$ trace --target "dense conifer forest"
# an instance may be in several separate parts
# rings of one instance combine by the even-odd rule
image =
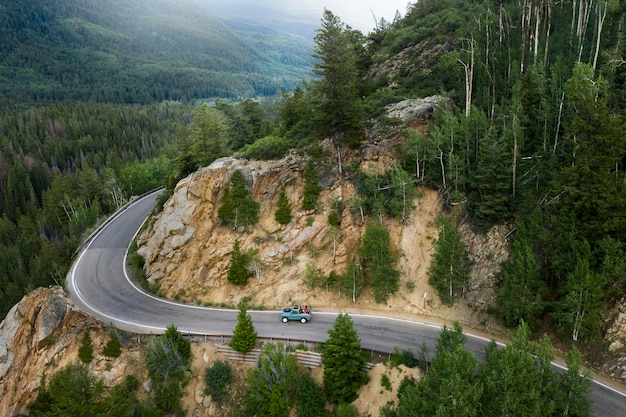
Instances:
[[[116,0],[93,1],[63,0],[44,1],[14,0],[2,5],[0,11],[0,104],[38,103],[76,101],[145,104],[167,100],[190,101],[212,97],[237,98],[276,95],[278,90],[288,91],[308,75],[310,59],[306,56],[308,49],[303,43],[277,34],[270,40],[258,37],[253,44],[248,37],[253,34],[243,31],[243,37],[232,31],[205,9],[193,1],[140,0],[131,2]],[[282,53],[275,52],[278,46]]]

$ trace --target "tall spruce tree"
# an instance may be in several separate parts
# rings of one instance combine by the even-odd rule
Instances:
[[[358,389],[369,380],[365,366],[366,362],[366,355],[361,346],[361,342],[357,332],[354,328],[352,319],[346,314],[339,314],[332,329],[328,330],[329,337],[326,341],[322,355],[322,361],[324,368],[324,389],[329,401],[335,403],[349,403],[356,399]]]
[[[317,170],[312,159],[309,159],[305,167],[304,174],[304,184],[303,197],[302,210],[312,210],[317,208],[317,200],[322,189],[320,185]]]
[[[279,198],[277,204],[277,208],[275,212],[275,220],[279,223],[285,225],[289,223],[292,218],[291,205],[287,196],[286,191],[284,186],[282,186],[280,191]]]
[[[81,344],[79,348],[78,354],[79,358],[83,363],[88,364],[92,362],[94,358],[93,351],[94,348],[89,328],[86,329],[81,340]]]
[[[468,282],[472,263],[469,257],[467,249],[463,243],[461,233],[455,226],[452,218],[441,216],[437,222],[437,226],[439,234],[438,238],[434,242],[434,247],[435,251],[428,274],[430,283],[437,291],[439,296],[444,304],[452,305],[455,296],[464,289]]]
[[[315,43],[313,57],[317,59],[313,71],[319,78],[314,84],[313,88],[316,93],[317,103],[316,119],[320,133],[324,135],[343,136],[349,147],[358,144],[361,119],[361,98],[359,94],[359,86],[360,80],[358,71],[356,47],[353,42],[355,38],[351,30],[345,27],[344,23],[330,11],[325,8],[321,24],[314,39]]]
[[[243,226],[249,226],[257,223],[259,219],[260,208],[260,204],[251,197],[246,185],[246,181],[244,175],[239,169],[233,172],[230,181],[230,185],[226,186],[218,210],[218,216],[224,224],[236,227]]]
[[[252,317],[247,312],[247,307],[245,303],[241,302],[239,305],[239,312],[237,318],[237,323],[235,327],[230,345],[235,351],[242,353],[246,353],[255,348],[258,337],[256,329],[254,327]]]
[[[371,280],[371,286],[373,287],[375,300],[380,303],[385,302],[389,295],[398,290],[400,273],[394,267],[397,257],[392,248],[389,232],[382,223],[374,222],[367,226],[360,246],[358,252],[365,275]]]
[[[241,286],[247,284],[250,273],[247,267],[248,261],[246,254],[241,252],[238,238],[234,243],[227,275],[227,280],[232,284]]]
[[[522,320],[529,324],[535,323],[535,321],[544,310],[545,304],[542,297],[547,288],[541,279],[539,264],[526,237],[520,235],[512,244],[510,261],[502,267],[502,282],[497,291],[498,314],[507,326],[518,326]]]

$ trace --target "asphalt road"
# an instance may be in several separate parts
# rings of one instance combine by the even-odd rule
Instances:
[[[71,297],[79,307],[104,322],[125,330],[141,333],[162,333],[168,325],[175,324],[181,333],[204,335],[231,335],[236,323],[237,311],[180,304],[159,298],[145,292],[131,280],[125,266],[126,250],[147,216],[154,208],[157,192],[135,202],[116,214],[85,246],[74,263],[68,275],[68,287]],[[411,350],[417,354],[424,343],[430,352],[434,352],[440,328],[435,324],[367,315],[351,314],[364,349],[380,352],[392,353],[395,347]],[[279,311],[249,311],[253,318],[255,327],[260,337],[313,342],[323,342],[327,337],[327,332],[334,324],[336,313],[313,311],[313,319],[305,325],[298,322],[280,323]],[[594,415],[600,417],[626,417],[626,394],[594,380],[592,395]],[[481,359],[488,340],[468,333],[466,348],[473,350]]]

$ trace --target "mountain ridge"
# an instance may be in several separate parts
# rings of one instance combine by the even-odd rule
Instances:
[[[47,2],[18,0],[0,9],[0,24],[4,28],[0,33],[0,78],[3,101],[8,103],[29,102],[41,103],[70,100],[143,104],[163,100],[191,100],[215,97],[234,98],[276,94],[277,89],[288,90],[308,72],[308,63],[279,61],[257,49],[197,3],[190,1],[176,2],[139,0],[128,4],[118,0],[106,0],[101,2],[57,1]]]

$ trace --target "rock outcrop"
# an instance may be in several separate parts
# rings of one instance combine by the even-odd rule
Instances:
[[[0,416],[11,417],[26,413],[29,405],[36,397],[44,374],[48,377],[65,366],[78,360],[77,352],[85,329],[89,327],[94,347],[95,359],[89,366],[90,370],[102,377],[109,386],[120,382],[126,371],[126,363],[120,358],[105,366],[108,361],[101,356],[101,349],[108,339],[103,325],[78,310],[60,287],[39,288],[31,292],[12,308],[0,325]]]
[[[447,103],[451,100],[441,96],[431,96],[426,98],[414,99],[408,99],[386,106],[386,111],[389,118],[402,120],[403,125],[419,119],[429,118],[435,109],[442,104]]]
[[[328,276],[331,272],[344,273],[349,263],[356,260],[361,237],[368,223],[351,205],[356,193],[353,184],[340,173],[336,162],[339,157],[329,141],[322,145],[329,156],[317,165],[324,188],[315,212],[301,211],[305,157],[294,153],[279,161],[247,161],[228,158],[221,159],[180,181],[161,213],[154,217],[146,229],[138,238],[139,253],[143,256],[149,281],[157,285],[161,293],[172,298],[196,304],[223,304],[234,306],[245,297],[252,306],[276,308],[298,301],[313,305],[317,308],[364,309],[389,312],[398,315],[428,314],[448,319],[453,317],[465,325],[469,324],[456,309],[468,309],[466,301],[452,308],[442,306],[428,282],[427,272],[430,264],[432,238],[436,236],[435,219],[442,212],[438,191],[420,188],[421,196],[414,201],[415,209],[404,222],[394,219],[383,219],[390,233],[392,244],[399,257],[396,267],[401,271],[400,290],[389,296],[386,304],[375,303],[372,290],[367,290],[354,302],[336,289],[328,291],[323,284],[314,289],[307,285],[307,278],[314,270],[319,275]],[[261,204],[260,223],[239,231],[222,225],[217,214],[224,188],[235,169],[243,173],[253,198]],[[489,261],[500,262],[507,256],[501,231],[497,230],[473,246],[478,267],[473,275],[471,308],[482,314],[493,298],[493,278],[499,266],[488,267]],[[250,278],[247,285],[241,287],[230,284],[226,279],[232,248],[236,238],[243,252],[252,250],[256,253],[259,274]],[[393,162],[392,145],[386,140],[368,142],[360,151],[357,159],[362,170],[369,173],[385,172]],[[293,220],[285,226],[279,224],[273,219],[281,186],[285,187],[292,208]],[[341,203],[341,227],[337,230],[329,226],[328,217],[336,203]],[[417,116],[421,102],[407,113],[407,121]],[[344,157],[344,165],[349,164],[349,155]],[[398,107],[411,108],[411,102]],[[488,295],[480,295],[484,289]]]
[[[620,380],[626,383],[626,297],[622,297],[608,312],[606,322],[607,323],[605,337],[605,341],[607,342],[609,351],[613,357],[605,366],[606,372],[612,377]]]

